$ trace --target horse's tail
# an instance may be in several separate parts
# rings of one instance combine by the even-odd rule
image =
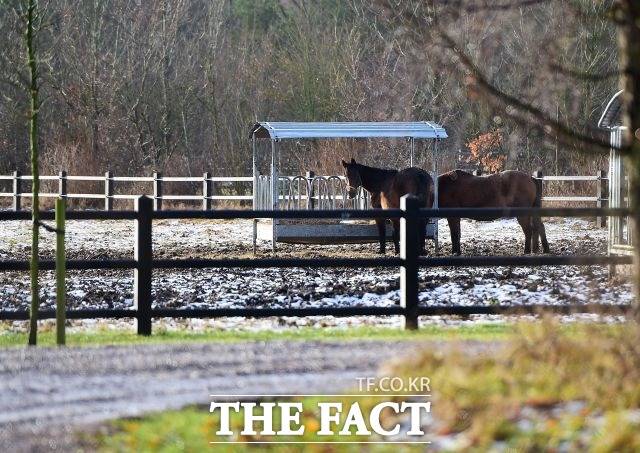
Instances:
[[[420,177],[420,181],[419,190],[417,194],[422,206],[428,208],[432,207],[428,200],[433,197],[434,187],[432,177],[426,172],[421,172]]]
[[[537,208],[541,208],[542,206],[542,185],[541,181],[538,181],[536,177],[532,177],[532,181],[534,184],[536,189],[534,202],[533,207]]]

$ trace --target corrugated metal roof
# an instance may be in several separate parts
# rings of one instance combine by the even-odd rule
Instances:
[[[446,131],[442,126],[432,122],[422,121],[424,122],[261,122],[254,124],[251,130],[251,134],[258,138],[285,139],[298,139],[345,138],[416,138],[423,139],[448,138]]]
[[[620,97],[623,92],[623,89],[614,95],[609,102],[606,107],[598,123],[598,128],[609,129],[614,128],[622,125],[621,114],[621,101]]]

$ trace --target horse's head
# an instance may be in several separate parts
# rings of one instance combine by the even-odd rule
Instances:
[[[350,162],[348,163],[342,159],[342,164],[344,168],[345,176],[347,180],[347,195],[350,200],[356,197],[358,188],[362,186],[362,182],[358,164],[356,163],[355,159],[352,158]]]

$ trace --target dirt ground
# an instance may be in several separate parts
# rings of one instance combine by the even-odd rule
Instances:
[[[399,303],[399,269],[213,269],[162,270],[154,272],[153,293],[155,306],[187,308],[221,307],[228,308],[253,307],[366,306],[387,306]],[[610,281],[606,266],[548,266],[539,268],[520,267],[472,268],[432,268],[420,270],[420,302],[428,305],[601,303],[621,304],[630,302],[633,297],[631,285],[623,280]],[[252,221],[164,220],[154,222],[154,256],[166,258],[190,258],[252,257]],[[68,225],[67,251],[70,258],[133,258],[134,224],[130,221],[70,221]],[[132,306],[133,280],[131,271],[70,271],[68,278],[68,303],[71,308],[128,308]],[[462,248],[465,255],[518,255],[522,253],[524,237],[515,220],[480,222],[464,220],[462,224]],[[606,229],[596,228],[593,220],[563,219],[545,221],[552,253],[559,255],[579,254],[598,255],[606,254]],[[377,257],[377,244],[339,245],[299,245],[279,244],[276,255],[282,257]],[[15,272],[0,273],[0,308],[7,310],[27,309],[30,300],[28,274]],[[30,242],[28,222],[4,222],[0,231],[0,259],[28,259]],[[55,290],[52,272],[42,272],[42,308],[53,308]],[[448,228],[445,221],[440,221],[441,255],[448,255],[451,250]],[[53,257],[54,235],[45,232],[42,247],[44,257]],[[269,243],[262,241],[258,244],[258,257],[274,256]],[[238,326],[238,320],[215,320],[217,326]],[[366,323],[387,323],[391,321],[379,318]],[[331,324],[354,320],[331,320]],[[256,325],[264,326],[264,321],[255,320]]]

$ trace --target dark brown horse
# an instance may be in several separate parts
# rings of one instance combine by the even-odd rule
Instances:
[[[371,167],[356,163],[354,158],[349,163],[342,161],[348,185],[348,195],[350,199],[356,196],[358,187],[362,187],[370,193],[373,208],[391,209],[400,207],[400,198],[407,194],[412,194],[418,197],[420,201],[420,207],[431,207],[434,199],[433,180],[427,172],[417,167],[410,167],[401,171]],[[378,230],[380,246],[379,252],[384,254],[386,249],[386,219],[380,218],[375,220]],[[399,219],[392,219],[393,229],[393,240],[396,253],[399,253]],[[420,228],[421,236],[420,240],[421,248],[421,253],[424,253],[426,220],[423,220]]]
[[[438,177],[438,194],[439,208],[494,208],[541,207],[541,195],[533,178],[524,172],[516,171],[504,171],[500,173],[483,176],[476,176],[462,170],[454,170]],[[541,238],[544,253],[550,253],[544,226],[540,218],[536,216],[517,217],[518,222],[522,228],[525,236],[525,246],[524,253],[529,255],[533,241],[533,252],[538,252],[538,245],[537,236]],[[452,246],[452,254],[461,255],[460,240],[460,218],[447,218],[451,234]],[[488,221],[497,219],[483,217],[476,220]]]

